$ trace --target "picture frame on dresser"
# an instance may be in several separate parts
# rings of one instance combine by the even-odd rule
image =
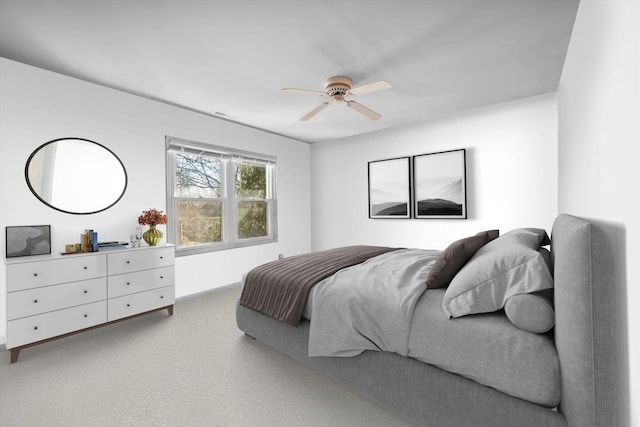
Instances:
[[[466,174],[466,149],[461,149],[431,153],[413,156],[414,210],[414,219],[467,219]]]
[[[411,218],[411,159],[408,157],[402,157],[368,162],[368,180],[369,218],[376,219],[396,219]]]
[[[6,226],[6,258],[10,258],[26,256],[45,255],[51,253],[51,240],[50,225],[32,225],[28,226]]]

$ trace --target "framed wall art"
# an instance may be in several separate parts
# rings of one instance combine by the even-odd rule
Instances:
[[[466,186],[466,154],[465,149],[449,151],[413,156],[414,208],[415,218],[422,219],[439,219],[444,218],[467,219]]]
[[[38,225],[36,226],[10,226],[6,227],[6,258],[36,255],[51,254],[51,238],[49,225]]]
[[[411,218],[411,188],[410,157],[403,157],[384,160],[374,161],[368,162],[369,208],[369,218]]]

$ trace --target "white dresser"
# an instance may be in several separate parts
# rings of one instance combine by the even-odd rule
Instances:
[[[77,332],[153,311],[166,309],[172,316],[175,293],[174,247],[170,245],[126,249],[75,255],[28,257],[8,259],[6,268],[7,280],[7,349],[11,349],[11,363],[16,362],[22,349]]]

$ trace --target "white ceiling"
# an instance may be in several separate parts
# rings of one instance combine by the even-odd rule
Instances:
[[[0,0],[0,56],[207,114],[219,112],[236,117],[240,123],[307,142],[319,142],[424,121],[437,116],[557,90],[579,0],[573,0],[187,0]],[[281,92],[284,87],[323,90],[325,78],[337,75],[349,76],[356,87],[379,80],[387,80],[393,88],[358,96],[356,100],[383,115],[379,121],[372,121],[342,104],[333,104],[306,123],[297,120],[326,99],[315,96]]]

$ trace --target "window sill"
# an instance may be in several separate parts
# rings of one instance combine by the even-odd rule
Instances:
[[[175,256],[178,257],[201,254],[204,253],[221,251],[233,249],[242,248],[266,244],[277,243],[279,238],[274,237],[272,238],[268,238],[252,239],[245,242],[239,242],[231,244],[226,244],[222,243],[218,244],[202,245],[186,247],[176,247]]]

